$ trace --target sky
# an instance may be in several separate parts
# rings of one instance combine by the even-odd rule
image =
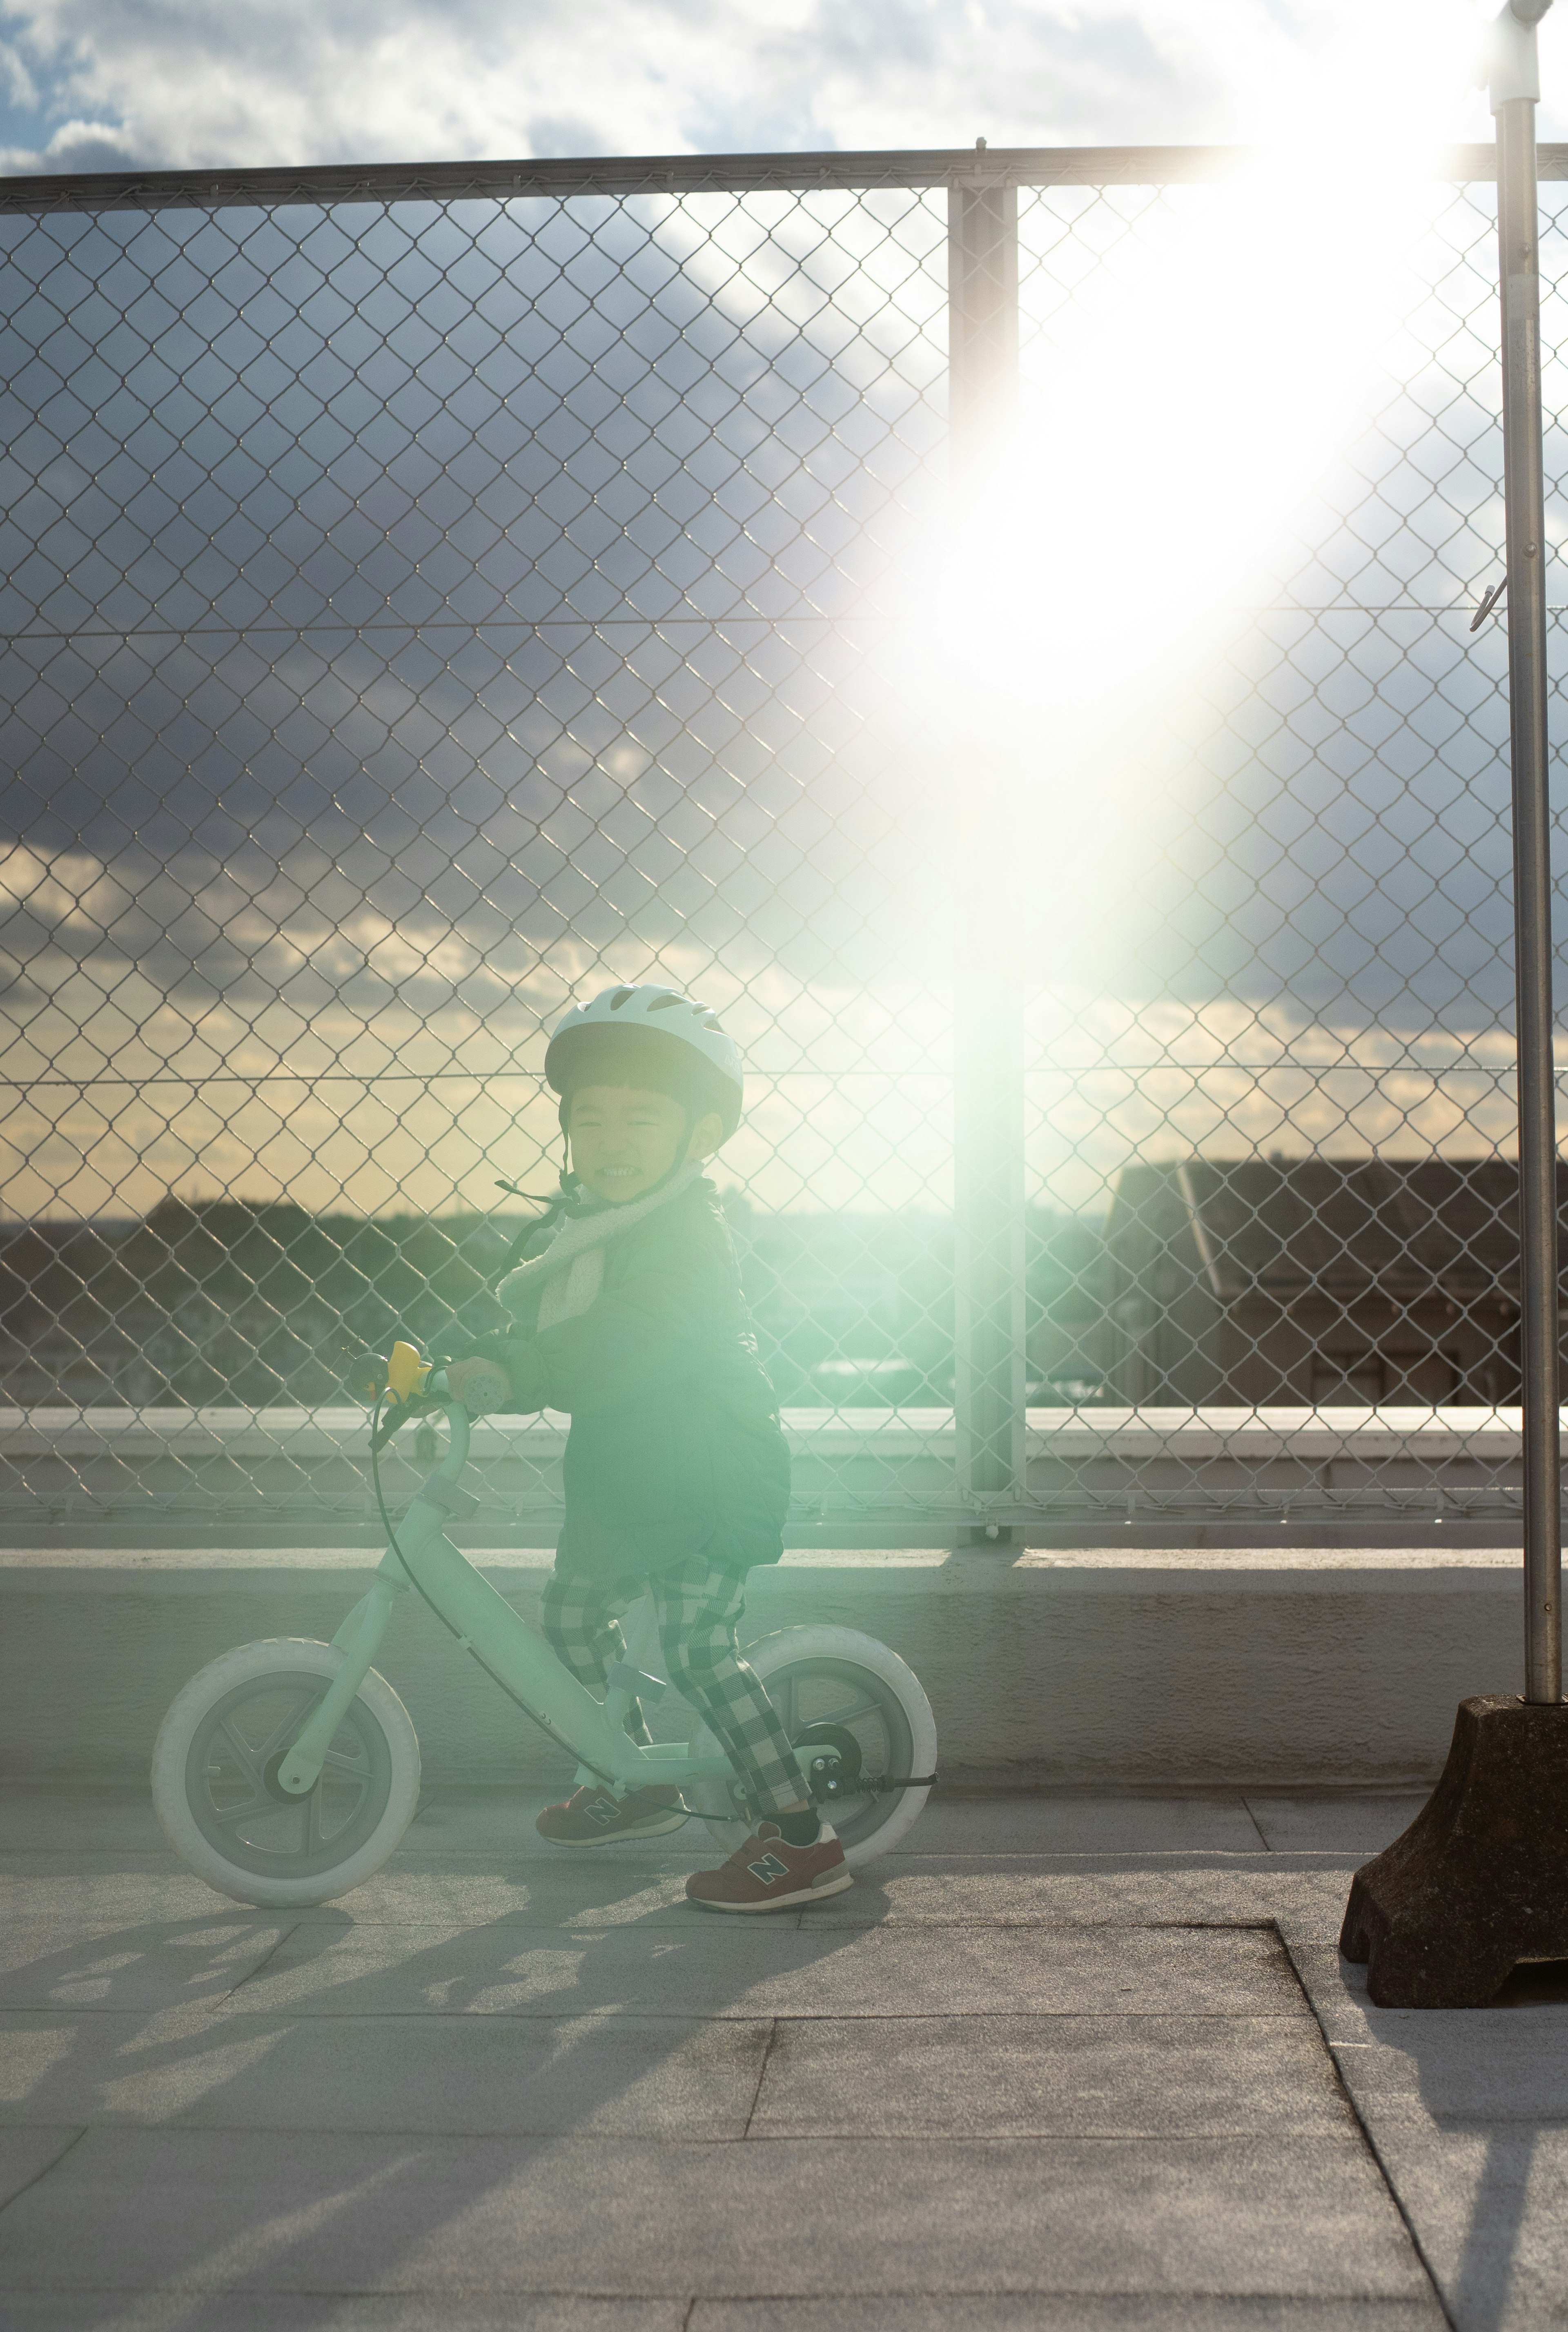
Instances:
[[[0,0],[0,170],[34,171],[641,153],[850,149],[969,145],[1294,141],[1362,132],[1486,139],[1490,120],[1468,70],[1487,14],[1474,0],[515,0],[508,10],[489,0]],[[1568,5],[1544,27],[1542,138],[1568,138]]]
[[[1114,635],[1119,668],[1128,661],[1127,626],[1106,625],[1104,610],[1119,603],[1123,530],[1104,523],[1101,486],[1114,450],[1145,572],[1165,577],[1166,588],[1145,590],[1139,605],[1174,610],[1184,624],[1200,590],[1217,588],[1237,571],[1257,521],[1276,519],[1286,487],[1296,493],[1327,442],[1335,443],[1374,342],[1377,314],[1410,312],[1410,288],[1399,271],[1404,244],[1399,203],[1369,210],[1367,156],[1386,165],[1385,177],[1399,190],[1431,183],[1401,163],[1410,149],[1490,136],[1490,119],[1474,72],[1485,14],[1472,0],[520,0],[503,15],[492,0],[0,0],[0,171],[169,167],[232,167],[339,161],[971,146],[1246,142],[1305,155],[1317,167],[1276,167],[1272,158],[1236,202],[1229,223],[1183,256],[1144,237],[1142,276],[1124,251],[1103,272],[1102,297],[1119,304],[1122,331],[1140,342],[1112,368],[1122,400],[1104,391],[1111,336],[1101,334],[1095,365],[1076,372],[1053,358],[1055,440],[1076,445],[1083,491],[1074,507],[1078,550],[1056,561],[1064,583],[1047,625],[1040,622],[1039,560],[1027,566],[1032,597],[1016,593],[1031,639],[1044,636],[1073,703],[1086,686],[1104,692],[1105,644]],[[84,861],[63,868],[57,899],[27,874],[35,903],[60,929],[76,920],[91,956],[97,1001],[80,1004],[62,986],[62,1005],[85,1028],[90,1011],[115,1023],[100,1049],[121,1076],[143,1073],[126,1048],[158,1040],[165,1004],[186,1010],[178,968],[151,960],[163,941],[186,963],[204,999],[170,1037],[170,1059],[205,1011],[203,1041],[250,1074],[250,1037],[293,1062],[306,1021],[313,1043],[329,1039],[319,1002],[298,1015],[288,978],[268,968],[267,932],[315,971],[311,948],[340,945],[351,913],[326,938],[267,919],[285,913],[269,899],[259,910],[261,939],[215,894],[189,918],[207,937],[187,938],[179,902],[155,891],[110,917],[94,888],[104,870]],[[37,1113],[41,1135],[37,1186],[19,1184],[14,1205],[135,1211],[198,1165],[219,1185],[247,1191],[288,1188],[309,1204],[347,1194],[368,1209],[390,1203],[388,1192],[352,1173],[391,1174],[381,1118],[370,1133],[357,1122],[334,1148],[330,1113],[310,1120],[291,1090],[263,1128],[196,1094],[206,1068],[192,1068],[185,1116],[161,1088],[148,1100],[145,1121],[116,1118],[112,1142],[101,1134],[99,1095],[64,1131],[56,1102],[45,1093]],[[1410,795],[1433,847],[1448,847],[1447,803],[1420,798],[1378,724],[1387,710],[1327,702],[1315,709],[1338,725],[1322,764],[1385,856],[1356,855],[1362,838],[1318,821],[1333,866],[1318,857],[1298,866],[1289,898],[1267,894],[1270,930],[1306,951],[1308,970],[1337,978],[1334,933],[1345,922],[1353,889],[1398,928],[1379,928],[1362,952],[1432,954],[1439,921],[1450,913],[1438,877],[1391,825],[1381,797],[1352,799],[1349,779],[1332,756],[1353,749],[1380,782]],[[1202,1019],[1134,1030],[1194,1106],[1217,1121],[1230,1145],[1277,1138],[1285,1104],[1252,1069],[1235,1071],[1235,1090],[1192,1071],[1225,1047],[1289,1053],[1305,1099],[1289,1103],[1291,1139],[1328,1140],[1354,1120],[1355,1142],[1387,1137],[1388,1114],[1375,1126],[1333,1085],[1333,1074],[1315,1065],[1333,1052],[1326,1037],[1317,1056],[1296,1022],[1276,1039],[1248,1004],[1239,1024]],[[1479,529],[1436,578],[1439,599],[1489,579],[1496,567],[1495,467],[1457,482],[1448,470],[1463,464],[1466,432],[1450,429],[1468,383],[1491,378],[1466,333],[1467,302],[1496,311],[1480,281],[1445,282],[1444,300],[1459,301],[1422,326],[1449,373],[1422,423],[1451,515]],[[1063,1105],[1063,1139],[1099,1171],[1086,1117],[1105,1132],[1108,1159],[1145,1138],[1127,1113],[1126,1094],[1196,1143],[1213,1138],[1209,1118],[1179,1121],[1180,1103],[1127,1069],[1120,1099],[1086,1079],[1080,1116]],[[467,1188],[476,1204],[492,1197],[485,1152],[494,1130],[463,1115],[465,1101],[433,1133],[411,1118],[419,1153],[433,1153],[432,1187],[418,1186],[419,1203],[440,1204],[453,1187]],[[1166,373],[1152,427],[1146,393],[1150,317],[1188,304],[1200,339],[1201,360]],[[1549,18],[1542,36],[1544,79],[1551,101],[1542,107],[1542,137],[1568,139],[1568,0]],[[1401,736],[1423,741],[1445,709],[1439,678],[1411,655],[1393,681],[1419,683],[1416,703],[1400,710]],[[910,1136],[866,1115],[866,1138],[875,1153],[863,1184],[898,1204],[904,1193],[891,1189],[886,1157],[914,1151]],[[795,1204],[803,1186],[816,1204],[837,1202],[816,1160],[776,1195],[753,1170],[764,1203]],[[247,980],[271,998],[282,1034],[248,1021]],[[257,683],[258,720],[275,737],[283,730],[270,697],[271,668]],[[1365,673],[1346,650],[1343,672],[1374,701],[1388,672]],[[559,845],[574,884],[585,861],[587,828]],[[76,978],[71,932],[39,951]],[[1200,493],[1206,569],[1196,570],[1190,494]],[[1490,865],[1477,847],[1459,872],[1496,893]],[[773,1144],[794,1175],[788,1133],[763,1120],[758,1142]],[[1405,521],[1410,504],[1391,492],[1368,539],[1382,541],[1390,512]],[[589,705],[585,744],[568,740],[584,763],[604,747]],[[1494,1138],[1477,1104],[1462,1128],[1473,1147]],[[177,726],[195,701],[189,682],[167,690]],[[1411,578],[1352,576],[1375,598]],[[647,800],[667,799],[668,772],[649,764]],[[1019,526],[1011,506],[1002,514],[1006,532],[1028,546],[1040,530]],[[1401,1131],[1429,1099],[1393,1098]],[[1277,786],[1290,816],[1309,821],[1316,800],[1305,803]],[[887,895],[907,925],[906,902],[877,870],[877,896]],[[1243,985],[1229,961],[1211,971],[1211,986]],[[1075,861],[1059,846],[1055,863],[1059,896]],[[1405,368],[1411,378],[1429,368],[1426,339]],[[1033,662],[1021,645],[1011,665],[1035,687]],[[1062,540],[1059,482],[1053,469],[1037,490],[1054,494]],[[1492,946],[1477,907],[1465,936]],[[1375,1082],[1382,1071],[1354,1061],[1353,1083]],[[704,750],[705,696],[690,732]],[[1258,693],[1266,732],[1284,724]],[[1396,894],[1391,862],[1420,895]],[[1247,385],[1270,375],[1267,408]],[[153,1117],[168,1113],[168,1140],[160,1151]],[[1472,437],[1489,417],[1478,406],[1464,425]],[[1275,849],[1266,819],[1256,820],[1261,848]],[[1419,1034],[1432,1016],[1426,1008],[1407,1016]],[[1410,417],[1401,411],[1389,423],[1391,444]],[[465,1011],[471,1008],[444,969],[440,977]],[[1075,292],[1071,306],[1094,313],[1089,294]],[[73,1160],[91,1158],[93,1173],[77,1179]],[[1181,347],[1177,317],[1161,337]],[[393,984],[399,1010],[411,974]],[[1126,459],[1126,445],[1143,446],[1142,464]],[[225,964],[206,962],[204,948],[225,954]],[[1361,477],[1354,512],[1371,492]],[[74,1055],[53,1066],[75,1075]],[[1123,690],[1135,713],[1144,696]],[[1316,1119],[1305,1114],[1313,1095],[1321,1103]],[[942,278],[926,287],[939,307]],[[336,1178],[322,1190],[310,1173]],[[335,994],[352,981],[339,969]],[[587,975],[574,957],[569,980]]]

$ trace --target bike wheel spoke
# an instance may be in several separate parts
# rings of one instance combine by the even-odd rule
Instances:
[[[835,1711],[822,1721],[847,1726],[870,1715],[882,1718],[884,1713],[875,1702],[865,1702],[845,1712]]]
[[[259,1792],[262,1788],[262,1764],[252,1747],[235,1729],[226,1716],[222,1721],[218,1729],[240,1763],[243,1771],[253,1788]]]
[[[263,1770],[270,1758],[278,1753],[300,1728],[302,1716],[311,1704],[308,1696],[303,1696],[276,1727],[258,1754],[258,1764]]]
[[[227,1829],[234,1827],[258,1812],[271,1811],[277,1802],[265,1793],[256,1795],[239,1806],[220,1811],[214,1809],[211,1818],[217,1827]]]

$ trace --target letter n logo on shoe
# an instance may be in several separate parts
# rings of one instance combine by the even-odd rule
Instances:
[[[601,1800],[593,1803],[586,1810],[590,1819],[602,1826],[607,1826],[621,1819],[621,1808],[619,1802]]]
[[[789,1875],[787,1864],[774,1854],[769,1853],[760,1859],[747,1865],[748,1870],[764,1885],[770,1885]]]

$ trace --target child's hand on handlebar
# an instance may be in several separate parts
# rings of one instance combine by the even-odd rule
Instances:
[[[505,1371],[495,1361],[480,1355],[446,1363],[445,1373],[452,1398],[473,1416],[508,1408],[512,1401],[512,1385]]]

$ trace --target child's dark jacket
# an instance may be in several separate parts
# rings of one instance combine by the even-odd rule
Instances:
[[[773,1391],[761,1365],[741,1292],[735,1251],[712,1184],[702,1179],[606,1245],[601,1291],[586,1311],[541,1330],[525,1316],[509,1334],[484,1343],[509,1371],[517,1409],[569,1411],[572,1421],[565,1456],[566,1522],[556,1560],[559,1572],[603,1577],[662,1571],[699,1553],[734,1573],[779,1559],[790,1468]]]

